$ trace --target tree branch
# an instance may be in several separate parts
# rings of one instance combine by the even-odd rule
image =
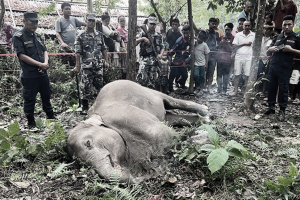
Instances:
[[[159,13],[153,0],[150,0],[150,2],[152,6],[155,11],[155,12],[159,19],[159,21],[163,23],[163,24],[167,24],[166,23],[163,19]]]

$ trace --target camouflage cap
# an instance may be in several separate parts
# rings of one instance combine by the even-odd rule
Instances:
[[[149,24],[153,23],[157,24],[157,18],[152,16],[151,15],[148,19],[148,23],[151,23]]]
[[[86,19],[88,20],[92,19],[90,20],[96,20],[96,14],[92,13],[90,13],[86,15]]]

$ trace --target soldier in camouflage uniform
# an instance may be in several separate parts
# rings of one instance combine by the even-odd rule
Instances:
[[[104,42],[102,33],[94,30],[95,25],[96,15],[94,14],[87,14],[86,18],[87,26],[86,30],[79,34],[75,42],[76,65],[73,72],[79,73],[81,70],[81,88],[83,108],[82,115],[86,115],[88,110],[88,101],[92,99],[97,96],[103,86],[103,65],[102,61],[101,52],[105,60],[105,67],[108,68],[109,66],[107,52]],[[83,60],[80,64],[80,57]]]
[[[150,88],[155,89],[155,84],[157,76],[158,68],[158,62],[157,60],[161,59],[162,55],[164,51],[164,48],[161,34],[155,31],[155,30],[157,23],[157,19],[155,15],[156,14],[150,14],[148,20],[148,25],[147,23],[149,33],[150,33],[153,40],[154,46],[156,51],[157,57],[155,57],[155,52],[151,45],[151,41],[149,39],[147,34],[146,33],[142,33],[142,37],[136,40],[137,46],[140,42],[140,53],[141,59],[139,64],[140,64],[140,71],[137,76],[137,83]]]

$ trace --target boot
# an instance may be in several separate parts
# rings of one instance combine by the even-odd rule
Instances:
[[[27,116],[28,124],[28,129],[32,129],[36,127],[36,123],[33,115],[29,115]]]
[[[82,112],[79,114],[83,115],[87,115],[88,109],[89,109],[88,100],[82,100],[83,108],[82,107]]]
[[[46,115],[47,115],[47,119],[52,119],[56,120],[56,117],[55,119],[54,114],[52,110],[51,112],[47,112]]]
[[[275,107],[274,106],[271,106],[267,109],[269,110],[267,110],[263,113],[266,115],[275,114]]]
[[[277,116],[277,120],[281,122],[283,122],[285,119],[285,111],[283,110],[279,110],[279,112]]]

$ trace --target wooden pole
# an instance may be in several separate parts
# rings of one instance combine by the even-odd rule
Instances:
[[[93,7],[92,0],[87,0],[87,5],[88,13],[93,13]]]
[[[2,30],[4,24],[4,20],[2,19],[4,19],[5,11],[5,7],[4,0],[0,0],[1,9],[0,16],[0,30]]]
[[[190,67],[191,71],[190,75],[190,79],[188,92],[191,93],[193,93],[194,89],[194,63],[195,59],[194,44],[194,35],[193,22],[192,9],[192,5],[191,0],[187,0],[188,4],[188,15],[190,27],[190,34],[191,32],[190,41],[190,48],[191,56]]]
[[[136,81],[136,35],[137,15],[137,0],[129,0],[129,8],[128,27],[128,35],[127,54],[127,69],[126,78],[127,80]]]

